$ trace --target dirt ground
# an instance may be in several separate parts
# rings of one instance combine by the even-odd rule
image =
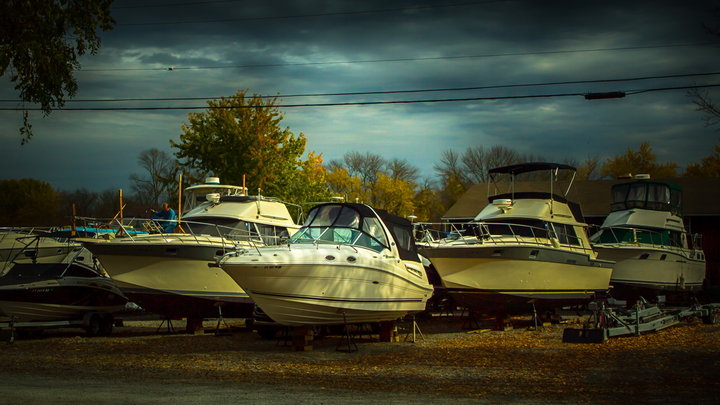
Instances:
[[[347,347],[339,335],[315,339],[313,351],[295,351],[282,340],[268,340],[240,327],[240,321],[230,322],[231,332],[222,334],[204,333],[195,334],[171,333],[157,321],[126,321],[124,327],[117,327],[110,337],[85,338],[79,330],[47,330],[42,337],[16,340],[13,344],[0,343],[0,402],[5,403],[217,403],[240,402],[263,403],[426,403],[430,401],[469,403],[720,403],[720,325],[685,324],[638,337],[616,338],[601,344],[571,344],[562,342],[562,329],[573,325],[550,325],[531,331],[523,320],[517,320],[515,329],[508,331],[467,330],[465,321],[454,316],[418,321],[424,337],[411,342],[409,324],[399,325],[399,342],[385,343],[368,334],[355,337],[359,351],[350,353],[336,350]],[[185,326],[177,321],[174,328],[181,330]]]

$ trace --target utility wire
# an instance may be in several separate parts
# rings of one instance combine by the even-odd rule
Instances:
[[[166,107],[89,107],[55,108],[51,110],[66,111],[133,111],[184,110],[256,108],[286,108],[309,107],[330,107],[353,106],[432,103],[449,102],[486,101],[530,99],[583,96],[589,93],[570,92],[572,93],[560,93],[502,96],[457,98],[409,100],[371,101],[332,103],[311,103],[244,106],[188,106]],[[627,94],[632,95],[648,92],[654,92],[703,88],[720,87],[720,84],[699,85],[655,88],[628,91]],[[43,108],[0,108],[0,111],[41,111]]]
[[[585,84],[612,83],[679,78],[713,76],[720,75],[720,72],[696,73],[663,75],[610,79],[596,79],[572,81],[546,82],[519,84],[509,84],[466,87],[399,90],[374,91],[352,92],[320,93],[290,94],[280,94],[273,96],[260,94],[259,98],[280,98],[278,99],[309,97],[331,97],[373,95],[405,94],[439,92],[447,92],[470,91],[494,89],[555,86]],[[216,97],[175,97],[153,98],[125,98],[103,99],[79,99],[65,100],[69,103],[74,102],[78,103],[89,102],[104,102],[157,101],[183,101],[204,100],[226,98],[233,98],[237,96],[220,96]],[[0,99],[0,102],[20,102],[21,100]]]
[[[460,3],[429,5],[391,8],[370,10],[346,11],[323,13],[315,13],[279,16],[251,17],[234,18],[228,19],[204,20],[174,21],[142,23],[131,23],[119,24],[119,26],[143,26],[166,25],[197,24],[213,23],[236,22],[258,21],[279,20],[326,17],[353,15],[381,14],[388,13],[415,10],[445,8],[469,6],[486,4],[510,2],[515,0],[486,0],[483,1]]]
[[[121,6],[113,4],[111,7],[112,10],[131,9],[153,8],[176,7],[188,6],[197,5],[206,5],[226,3],[231,3],[246,2],[246,0],[211,0],[209,1],[201,1],[187,2],[171,3],[149,4],[127,5],[123,5]]]
[[[253,68],[285,67],[294,66],[316,66],[331,65],[377,63],[409,62],[418,61],[453,60],[498,57],[523,56],[599,52],[669,48],[684,47],[717,46],[718,42],[699,42],[693,43],[654,45],[620,47],[606,48],[598,48],[563,50],[540,51],[497,53],[493,53],[473,55],[465,55],[409,58],[396,58],[363,60],[312,62],[257,64],[231,65],[219,66],[177,67],[173,66],[169,67],[149,68],[96,68],[82,69],[77,72],[106,72],[129,71],[168,71],[191,70],[230,69]]]

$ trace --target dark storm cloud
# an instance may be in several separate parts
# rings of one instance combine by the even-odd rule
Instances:
[[[712,72],[720,65],[720,51],[707,43],[718,40],[703,27],[718,25],[717,1],[480,1],[474,2],[406,1],[233,1],[205,3],[175,0],[125,1],[116,2],[112,11],[119,25],[103,35],[103,47],[97,55],[84,57],[77,99],[199,97],[230,96],[240,89],[267,95],[309,93],[408,90],[528,84]],[[308,149],[323,153],[326,160],[337,159],[349,150],[368,151],[409,160],[429,176],[443,149],[498,144],[551,159],[609,157],[649,140],[660,159],[686,164],[706,156],[719,139],[716,132],[703,126],[702,118],[683,91],[635,94],[619,100],[586,101],[581,97],[565,97],[320,108],[284,108],[285,125],[308,136]],[[168,139],[176,139],[189,111],[160,111],[152,112],[56,112],[48,119],[37,118],[35,146],[17,150],[18,113],[0,112],[2,153],[13,155],[0,161],[2,177],[21,177],[20,161],[34,160],[33,177],[52,179],[64,188],[127,182],[139,152],[152,146],[169,150]],[[500,97],[643,89],[720,83],[718,76],[607,83],[593,83],[438,92],[280,99],[281,103],[372,101]],[[78,141],[73,158],[88,154],[87,167],[96,167],[112,153],[114,171],[83,170],[77,165],[64,165],[65,175],[57,172],[59,145]],[[70,102],[67,106],[204,106],[204,100],[97,104]],[[1,98],[17,98],[10,85],[0,84]]]

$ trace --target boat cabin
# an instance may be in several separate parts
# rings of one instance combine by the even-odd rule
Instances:
[[[656,181],[641,180],[634,182],[616,184],[612,186],[612,195],[611,212],[636,208],[658,211],[667,211],[676,215],[682,215],[682,189],[678,186],[671,183]]]

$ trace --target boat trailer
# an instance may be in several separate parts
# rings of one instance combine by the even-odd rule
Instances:
[[[700,318],[706,324],[717,324],[720,320],[720,304],[695,304],[689,307],[661,307],[660,305],[648,304],[642,297],[633,308],[629,309],[613,307],[606,301],[593,302],[588,305],[592,313],[583,328],[566,328],[563,333],[563,343],[602,343],[610,338],[633,335],[638,336],[644,333],[658,331],[685,322]]]
[[[7,320],[0,320],[0,341],[5,340],[9,344],[14,343],[17,332],[24,334],[41,333],[44,329],[63,328],[80,328],[84,329],[88,337],[103,336],[108,336],[112,333],[112,329],[114,324],[114,317],[110,314],[102,314],[94,312],[86,312],[82,318],[77,319],[50,321],[16,321],[13,316]]]

